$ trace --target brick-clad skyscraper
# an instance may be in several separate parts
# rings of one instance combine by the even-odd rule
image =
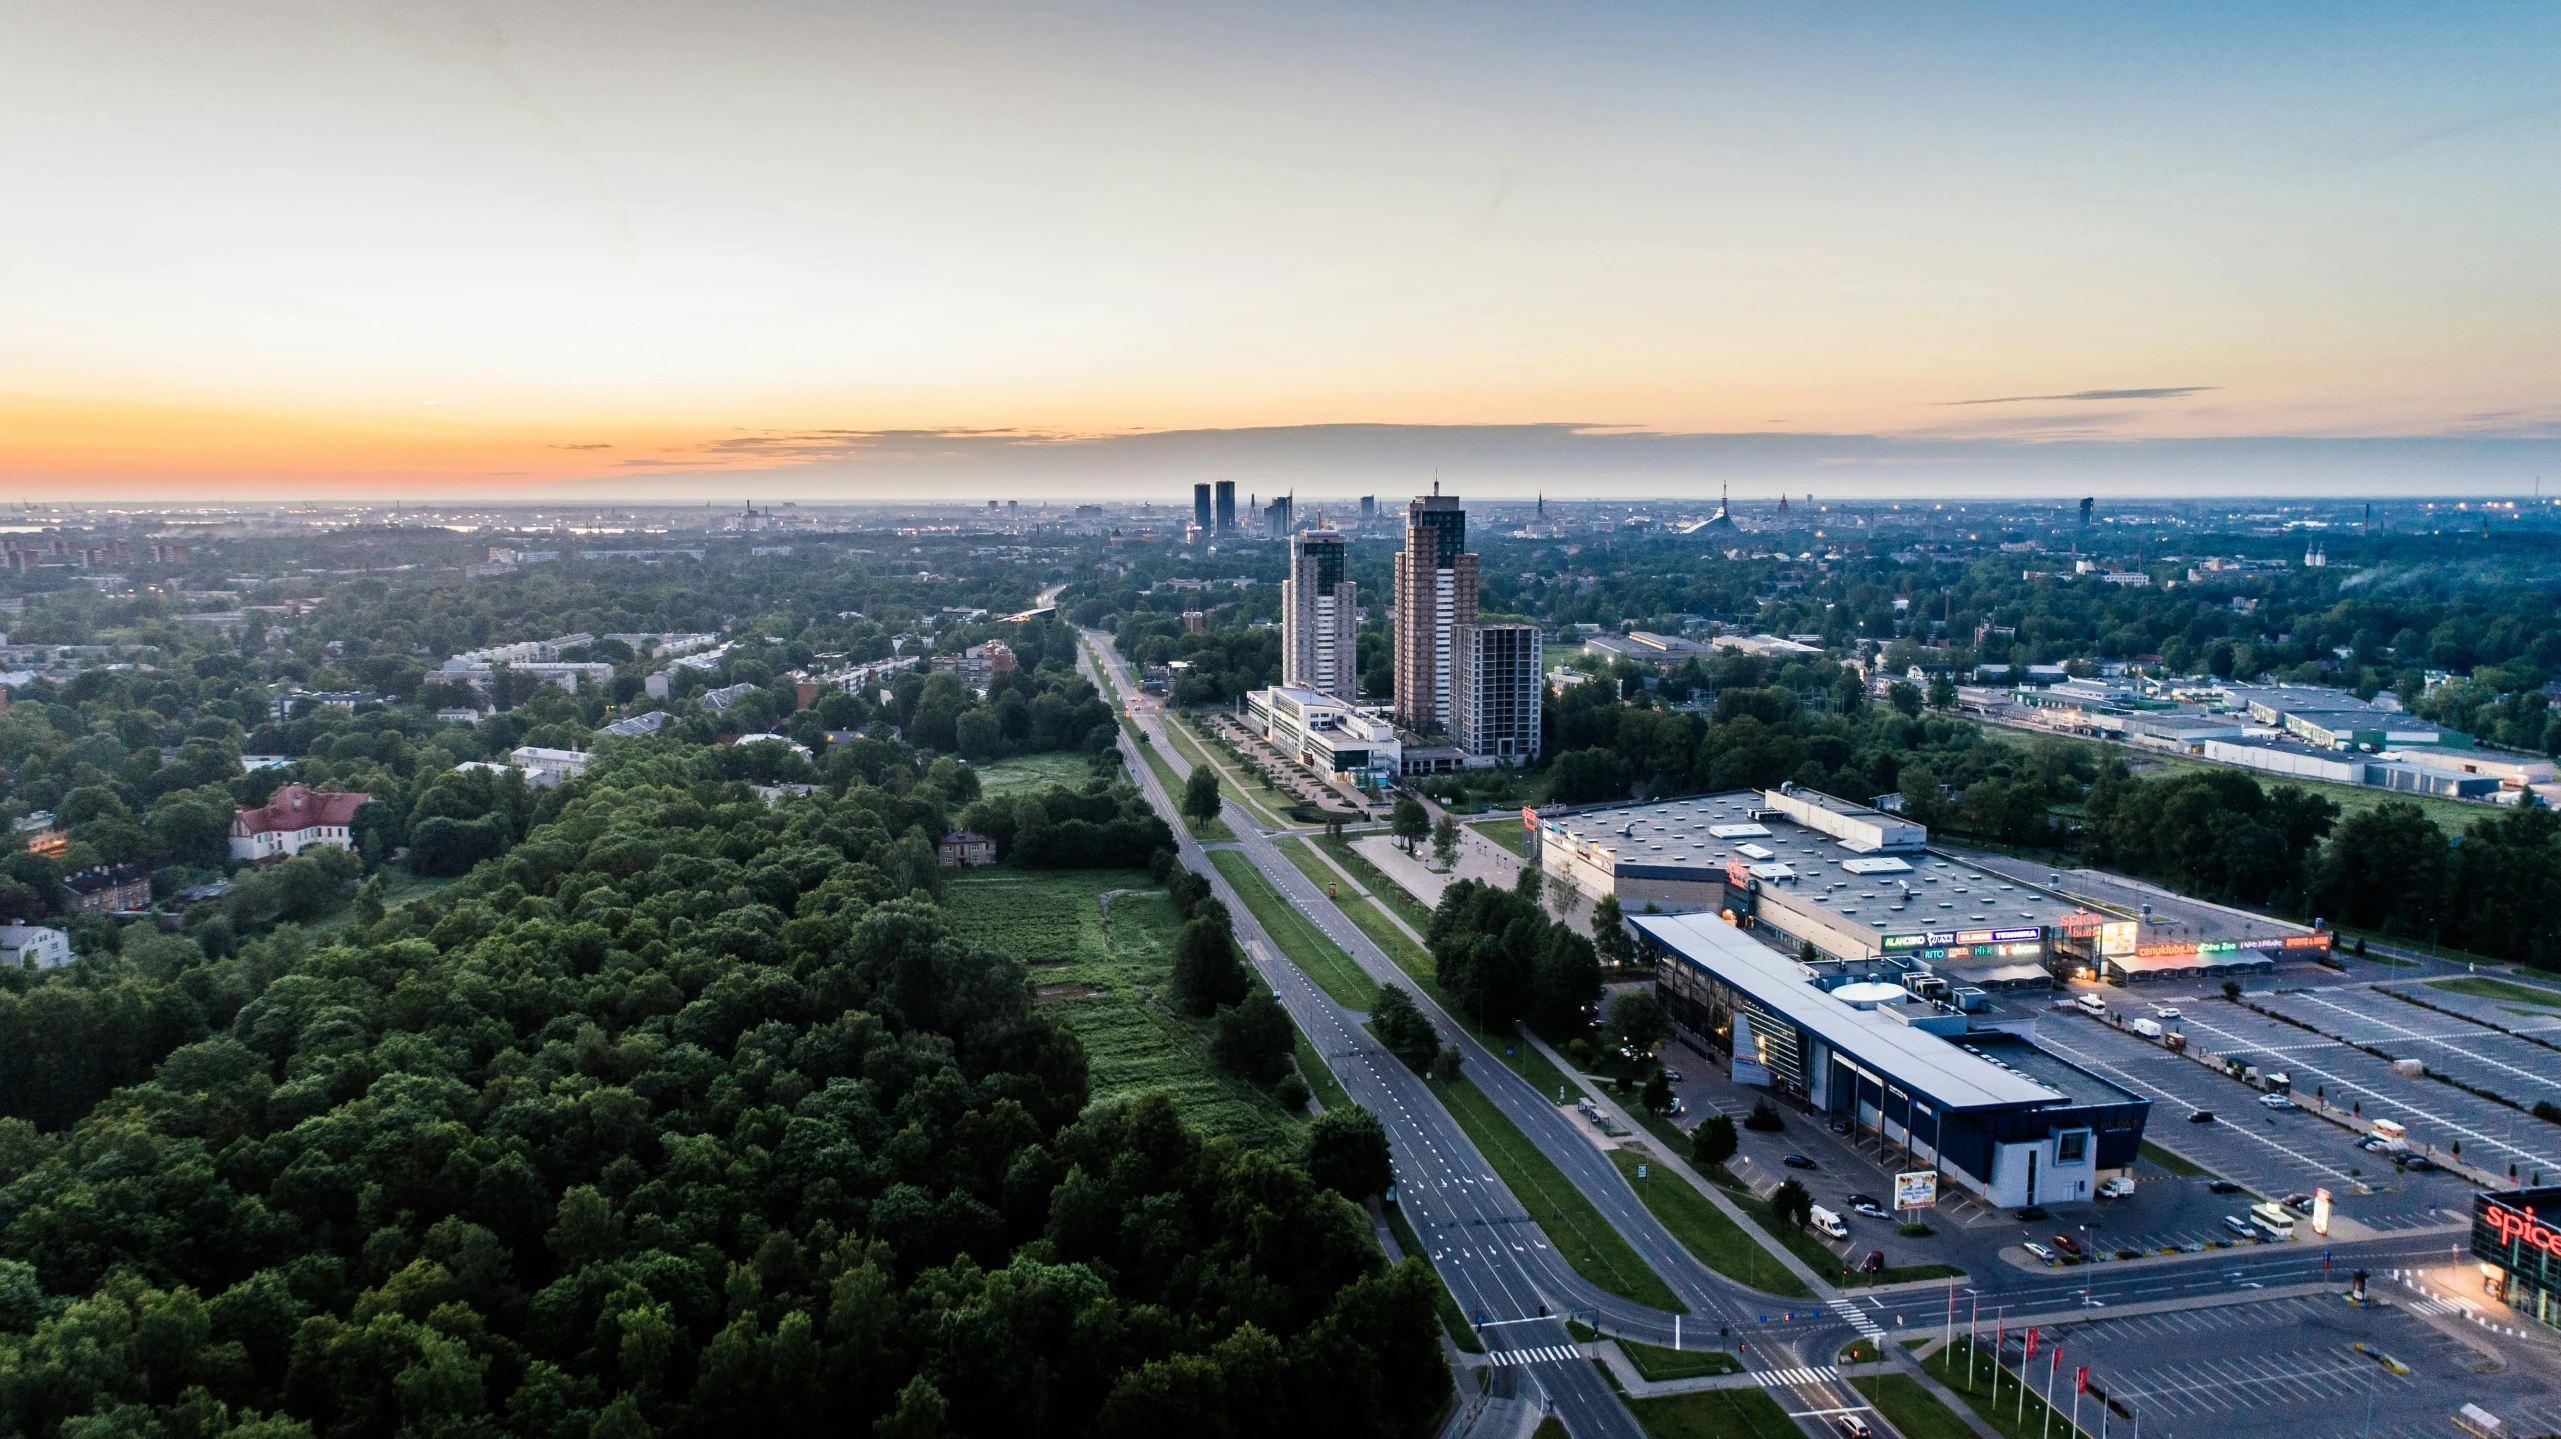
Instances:
[[[1415,498],[1408,506],[1405,548],[1396,556],[1393,583],[1395,663],[1395,714],[1401,722],[1418,731],[1442,731],[1451,724],[1452,630],[1475,622],[1478,608],[1478,556],[1466,551],[1466,514],[1457,497],[1440,495],[1436,479],[1432,495]]]

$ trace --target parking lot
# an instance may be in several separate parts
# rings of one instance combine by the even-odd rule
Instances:
[[[2430,1070],[2530,1105],[2538,1100],[2561,1102],[2561,1054],[2521,1037],[2501,1033],[2468,1020],[2425,1009],[2373,990],[2325,986],[2302,991],[2250,996],[2252,1002],[2353,1044],[2371,1045],[2397,1058],[2418,1059]]]
[[[2141,1419],[2141,1432],[2163,1436],[2283,1435],[2288,1439],[2324,1439],[2371,1434],[2460,1438],[2451,1418],[2455,1405],[2470,1399],[2503,1416],[2517,1433],[2548,1433],[2561,1407],[2527,1371],[2491,1372],[2478,1353],[2398,1306],[2357,1309],[2325,1296],[2107,1320],[2072,1327],[2060,1335],[2066,1367],[2091,1358],[2093,1382]],[[2411,1371],[2400,1375],[2379,1361],[2379,1352]]]
[[[2561,988],[2500,976],[2462,976],[2455,980],[2391,985],[2392,990],[2417,998],[2429,1005],[2478,1019],[2503,1029],[2561,1042]]]
[[[2040,1025],[2039,1042],[2156,1102],[2146,1138],[2262,1196],[2279,1197],[2325,1187],[2332,1190],[2336,1212],[2379,1232],[2455,1223],[2468,1211],[2470,1187],[2452,1176],[2401,1174],[2387,1163],[2356,1150],[2349,1132],[2298,1110],[2272,1111],[2261,1108],[2248,1087],[2136,1035],[2089,1018],[2059,1013]],[[2306,1092],[2324,1080],[2306,1076],[2333,1068],[2333,1055],[2361,1061],[2390,1080],[2387,1066],[2344,1046],[2217,1001],[2187,1003],[2181,1023],[2195,1044],[2219,1054],[2239,1052],[2241,1041],[2228,1027],[2234,1016],[2261,1025],[2284,1051],[2262,1044],[2258,1051],[2289,1072]],[[2189,1214],[2137,1226],[2139,1232],[2159,1231],[2165,1242],[2183,1242],[2179,1237],[2220,1237],[2219,1211],[2198,1216]],[[2189,1124],[2186,1116],[2200,1110],[2215,1114],[2213,1123]],[[2398,1085],[2446,1089],[2427,1080],[2395,1080]],[[2486,1108],[2496,1107],[2449,1089],[2452,1096]]]
[[[2516,1110],[2431,1079],[2396,1075],[2382,1059],[2228,1003],[2191,1006],[2183,1023],[2193,1049],[2287,1072],[2299,1093],[2320,1093],[2333,1105],[2354,1105],[2366,1119],[2389,1117],[2406,1125],[2411,1148],[2445,1153],[2458,1141],[2468,1162],[2493,1169],[2513,1163],[2530,1183],[2533,1171],[2561,1175],[2561,1130]],[[2346,1145],[2339,1131],[2323,1124],[2330,1144]],[[2367,1156],[2355,1155],[2355,1162],[2371,1169]]]

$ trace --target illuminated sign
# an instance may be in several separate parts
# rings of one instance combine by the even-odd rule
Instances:
[[[1893,1177],[1894,1191],[1893,1207],[1897,1209],[1915,1209],[1935,1207],[1939,1174],[1933,1170],[1897,1172]]]
[[[1921,947],[1925,942],[1925,935],[1890,935],[1884,937],[1881,942],[1883,948],[1889,950],[1905,949]]]
[[[2529,1206],[2520,1212],[2493,1202],[2486,1205],[2479,1222],[2503,1244],[2531,1246],[2553,1256],[2561,1256],[2561,1235],[2550,1224],[2536,1218],[2534,1209]]]
[[[1928,945],[1941,946],[1956,942],[1958,936],[1952,932],[1934,932],[1926,936]]]
[[[2088,911],[2075,911],[2061,917],[2057,926],[2068,934],[2085,936],[2100,931],[2104,926],[2105,922],[2100,914]]]
[[[2043,938],[2043,932],[2035,927],[2025,929],[2010,929],[1994,931],[1990,937],[1994,942],[2008,942],[2028,940],[2040,942]]]
[[[2313,1198],[2312,1226],[2316,1234],[2327,1237],[2331,1211],[2331,1193],[2325,1188],[2316,1188]]]
[[[2138,943],[2138,923],[2134,921],[2110,921],[2099,926],[2099,951],[2102,956],[2117,957],[2135,953]]]
[[[1989,942],[1997,939],[1997,932],[1989,930],[1959,931],[1954,937],[1954,942],[1961,944],[1973,944]]]
[[[1540,826],[1535,809],[1524,806],[1521,812],[1525,830],[1535,831]]]

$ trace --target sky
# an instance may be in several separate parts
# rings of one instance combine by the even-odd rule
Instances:
[[[1711,486],[1894,496],[2081,486],[2113,492],[2516,492],[2561,470],[2561,11],[2551,6],[1975,6],[936,4],[234,0],[206,6],[20,0],[0,58],[0,491],[36,498],[713,496],[1136,495],[1203,478],[1392,492],[1433,472],[1480,493],[1684,494]]]

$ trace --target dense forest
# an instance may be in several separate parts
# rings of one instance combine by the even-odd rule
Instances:
[[[10,1024],[76,1027],[9,1038],[16,1095],[79,1089],[45,1072],[103,1045],[166,1057],[85,1113],[73,1102],[0,1122],[0,1416],[24,1434],[612,1436],[715,1432],[935,1434],[1409,1433],[1449,1392],[1427,1274],[1386,1265],[1359,1210],[1281,1157],[1204,1137],[1161,1098],[1088,1108],[1082,1047],[1033,1004],[1019,963],[955,939],[936,906],[931,835],[955,804],[951,768],[895,789],[848,778],[804,798],[766,802],[701,749],[654,740],[616,751],[544,799],[524,840],[442,893],[372,910],[316,942],[287,927],[214,956],[189,935],[147,933],[11,996]],[[121,1032],[143,995],[157,995],[158,1029]],[[93,1030],[47,996],[94,995]]]

